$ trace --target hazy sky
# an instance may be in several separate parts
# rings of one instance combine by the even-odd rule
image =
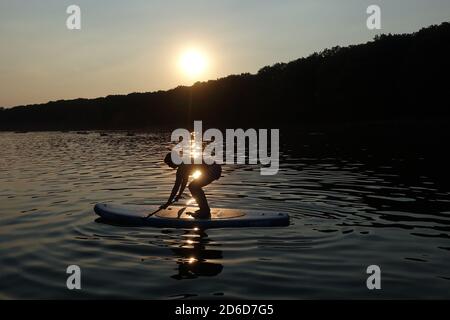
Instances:
[[[168,89],[181,84],[191,84],[192,80],[186,77],[177,66],[178,57],[184,49],[194,47],[204,52],[209,59],[209,66],[199,80],[215,79],[229,74],[247,72],[254,73],[262,67],[278,62],[286,62],[332,46],[352,44],[370,41],[376,33],[409,33],[426,26],[450,20],[450,0],[276,0],[206,0],[202,1],[138,0],[71,0],[0,0],[0,107],[82,97],[91,97]],[[366,8],[371,4],[378,4],[382,10],[382,31],[371,31],[366,28]],[[81,7],[81,30],[67,30],[66,25],[66,8],[73,3]]]

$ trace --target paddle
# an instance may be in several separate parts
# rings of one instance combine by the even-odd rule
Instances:
[[[163,209],[162,205],[161,207],[158,208],[158,209],[151,213],[146,216],[145,219],[146,219],[155,214]],[[169,206],[165,207],[167,208],[171,205],[177,201],[178,200],[172,200]]]

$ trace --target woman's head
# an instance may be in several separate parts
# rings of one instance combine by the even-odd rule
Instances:
[[[171,152],[170,152],[165,156],[164,161],[169,167],[174,168],[174,169],[178,167],[178,165],[177,165],[173,162]]]

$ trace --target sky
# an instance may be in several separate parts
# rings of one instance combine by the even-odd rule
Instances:
[[[246,72],[254,73],[264,66],[280,62],[287,62],[333,46],[368,42],[378,33],[410,33],[427,26],[450,20],[450,1],[446,0],[222,0],[125,0],[0,0],[0,106],[6,107],[45,102],[59,99],[90,98],[116,94],[165,90],[181,85],[190,85],[196,81],[203,81]],[[194,78],[186,75],[179,67],[179,57],[188,49],[200,50],[207,59],[205,71]],[[375,3],[381,7],[382,30],[370,30],[366,27],[367,7]],[[66,27],[67,7],[74,4],[81,8],[81,30],[70,30]]]

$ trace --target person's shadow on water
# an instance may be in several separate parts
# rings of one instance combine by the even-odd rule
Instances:
[[[223,268],[222,264],[216,262],[211,262],[211,260],[218,260],[223,258],[221,250],[207,249],[207,246],[211,247],[211,241],[205,231],[200,229],[185,230],[187,231],[179,238],[178,238],[175,244],[171,244],[169,248],[171,249],[175,257],[177,258],[178,274],[171,276],[171,278],[179,280],[186,279],[193,279],[202,276],[215,276],[221,273]],[[114,223],[98,217],[94,222],[123,227],[128,227],[135,226],[132,224]]]
[[[177,247],[170,247],[177,259],[178,273],[170,277],[177,280],[191,279],[203,276],[215,276],[221,273],[224,266],[216,262],[212,262],[209,260],[215,260],[222,259],[222,250],[207,249],[206,247],[211,241],[205,231],[201,230],[190,230],[185,233],[189,240],[185,240]]]

